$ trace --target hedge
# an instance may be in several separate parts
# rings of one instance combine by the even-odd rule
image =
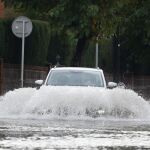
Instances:
[[[26,50],[25,54],[28,59],[25,59],[26,64],[39,65],[45,65],[47,61],[47,56],[49,44],[50,34],[50,28],[48,23],[47,22],[37,21],[33,21],[33,30],[31,36],[29,36],[26,40]]]
[[[30,36],[26,38],[25,39],[25,64],[40,65],[44,65],[47,60],[47,56],[49,41],[50,35],[49,28],[49,24],[46,22],[33,20],[32,22],[33,24],[33,30]],[[0,20],[0,57],[4,58],[4,61],[8,63],[12,63],[19,64],[21,61],[21,46],[22,40],[14,36],[11,30],[11,26],[13,19],[8,19],[10,20]]]
[[[60,62],[62,65],[69,66],[71,65],[71,63],[75,49],[76,43],[76,39],[71,35],[66,35],[63,33],[57,31],[57,29],[51,28],[51,27],[48,22],[41,21],[37,20],[32,20],[33,25],[33,29],[32,34],[25,38],[25,64],[32,65],[46,65],[50,63],[54,65],[56,64],[56,56],[60,54]],[[0,20],[0,57],[4,58],[4,62],[9,63],[20,64],[21,60],[21,53],[22,39],[18,38],[14,36],[11,30],[11,26],[13,19],[8,19],[10,20],[2,19],[4,20]]]

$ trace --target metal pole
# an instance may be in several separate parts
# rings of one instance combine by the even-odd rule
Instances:
[[[96,60],[95,65],[95,67],[98,68],[98,36],[97,38],[96,41],[97,39],[96,44],[96,57],[95,55],[96,58],[95,62]]]
[[[22,41],[22,53],[21,66],[21,88],[23,88],[24,74],[24,52],[25,38],[25,22],[23,19],[23,28]]]
[[[119,74],[121,74],[120,69],[120,46],[121,46],[119,42],[118,47],[118,81],[119,83],[121,79],[121,75]]]

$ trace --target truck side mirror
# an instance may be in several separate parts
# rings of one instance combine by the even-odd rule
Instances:
[[[117,87],[117,83],[113,82],[108,82],[108,84],[107,88],[111,89]]]
[[[43,80],[37,80],[36,79],[35,84],[42,85],[43,84]]]

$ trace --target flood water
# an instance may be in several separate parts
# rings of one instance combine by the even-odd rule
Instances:
[[[14,90],[1,97],[0,106],[0,149],[33,149],[37,150],[48,149],[76,149],[91,150],[96,149],[101,150],[133,150],[150,149],[150,104],[132,90],[117,89],[111,90],[102,90],[90,88],[72,88],[66,87],[65,89],[60,87],[43,87],[39,90],[32,88],[27,88]]]

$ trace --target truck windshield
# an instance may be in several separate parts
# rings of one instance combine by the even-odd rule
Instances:
[[[64,70],[66,71],[62,70],[53,70],[50,74],[46,84],[48,85],[59,86],[89,86],[100,87],[104,87],[104,84],[102,76],[100,72],[98,71],[80,71]]]

